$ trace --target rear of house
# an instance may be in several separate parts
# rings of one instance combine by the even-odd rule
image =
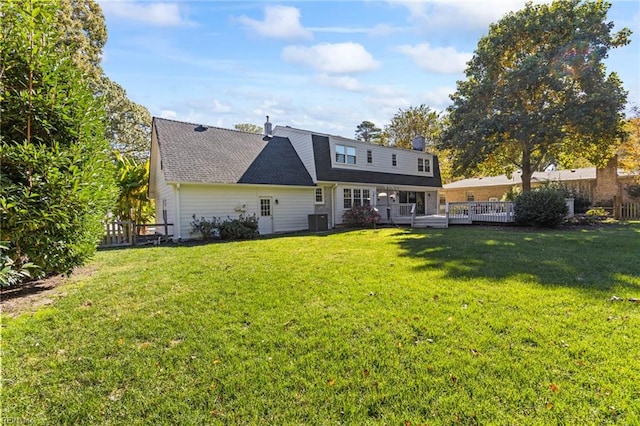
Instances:
[[[312,226],[313,218],[321,218],[320,228],[331,228],[341,224],[344,211],[356,205],[373,205],[395,217],[410,215],[409,209],[415,205],[418,214],[427,215],[437,213],[437,192],[441,185],[437,157],[420,150],[406,150],[379,146],[340,137],[286,127],[276,127],[271,133],[271,123],[265,123],[265,134],[261,135],[158,118],[154,118],[152,128],[151,160],[149,196],[155,200],[157,213],[156,224],[171,223],[173,239],[192,239],[191,224],[194,218],[236,218],[241,215],[255,215],[258,219],[260,234],[266,234],[307,230]]]

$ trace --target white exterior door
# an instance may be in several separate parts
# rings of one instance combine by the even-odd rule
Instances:
[[[273,224],[272,197],[259,197],[259,217],[258,219],[259,233],[263,235],[273,233]]]

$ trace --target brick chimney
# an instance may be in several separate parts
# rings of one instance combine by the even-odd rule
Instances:
[[[618,181],[617,171],[618,167],[617,156],[613,156],[609,161],[605,167],[596,169],[596,181],[593,194],[593,204],[611,207],[614,207],[616,202],[621,201],[622,188]]]

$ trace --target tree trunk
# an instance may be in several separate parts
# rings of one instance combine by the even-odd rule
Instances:
[[[522,191],[523,193],[531,191],[531,180],[533,172],[531,165],[531,153],[528,147],[523,148],[522,167],[522,173],[521,177],[522,181]]]

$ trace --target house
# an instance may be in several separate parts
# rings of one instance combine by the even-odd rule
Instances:
[[[320,220],[320,228],[331,228],[341,225],[343,212],[355,205],[370,204],[381,210],[383,219],[388,222],[405,223],[415,219],[425,225],[444,225],[440,222],[429,222],[430,215],[437,214],[437,194],[442,185],[436,156],[418,149],[409,150],[380,146],[341,137],[282,126],[272,127],[267,118],[264,135],[254,134],[154,117],[152,124],[151,160],[148,196],[155,201],[157,214],[156,223],[173,224],[173,239],[190,239],[192,217],[221,218],[255,214],[258,218],[260,234],[308,230],[312,221]],[[420,148],[420,140],[416,140],[416,148]]]
[[[617,167],[617,161],[614,157],[604,168],[598,170],[594,167],[540,172],[534,172],[531,182],[532,188],[551,182],[561,183],[566,187],[590,200],[593,205],[606,206],[613,206],[615,201],[622,203],[628,203],[632,201],[624,188],[634,183],[634,176],[625,173]],[[440,202],[441,208],[447,202],[482,201],[500,201],[504,195],[515,187],[522,187],[521,173],[517,172],[510,176],[503,175],[490,177],[481,177],[461,180],[444,185],[440,195]]]

